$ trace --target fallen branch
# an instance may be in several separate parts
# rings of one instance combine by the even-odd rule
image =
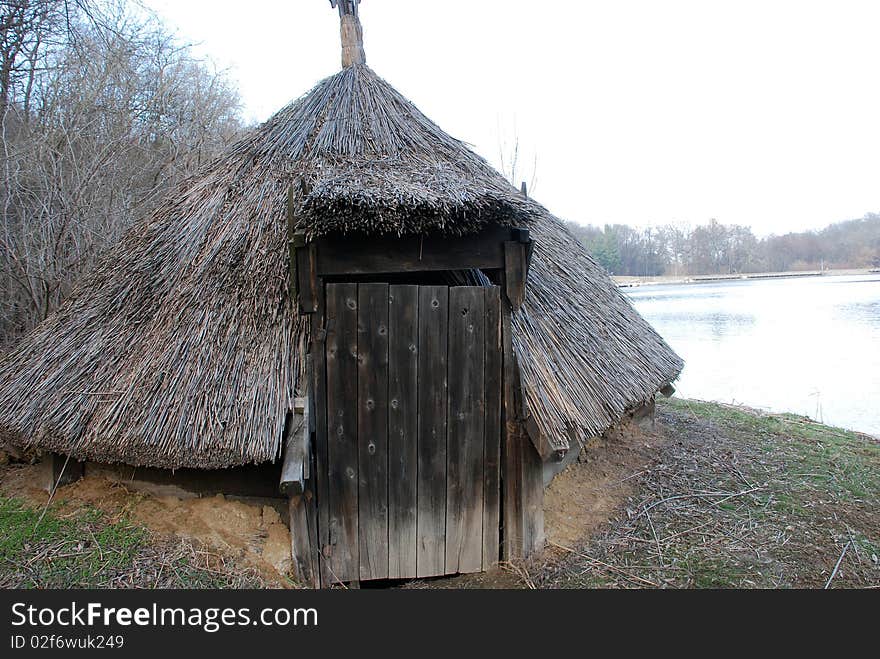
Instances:
[[[843,549],[837,562],[829,578],[824,587],[824,589],[828,589],[832,581],[836,575],[838,571],[844,557],[849,547],[853,543],[850,539],[846,544]]]
[[[548,540],[548,544],[563,550],[574,554],[594,564],[594,566],[599,566],[606,569],[606,571],[611,571],[619,574],[629,580],[656,588],[660,587],[658,584],[646,579],[631,574],[617,567],[573,549]]]

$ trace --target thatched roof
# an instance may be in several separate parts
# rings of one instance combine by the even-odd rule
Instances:
[[[80,283],[70,300],[26,337],[0,363],[0,436],[14,443],[58,451],[83,459],[165,467],[222,467],[278,459],[285,416],[302,382],[308,325],[289,308],[287,273],[287,194],[294,185],[296,223],[312,237],[333,232],[414,234],[435,231],[466,235],[490,223],[530,227],[536,243],[525,304],[514,316],[514,339],[529,408],[546,436],[562,447],[570,434],[595,435],[677,376],[683,363],[635,311],[572,235],[539,205],[527,199],[464,144],[448,136],[366,66],[345,68],[281,111],[169,197],[151,218],[134,226]]]

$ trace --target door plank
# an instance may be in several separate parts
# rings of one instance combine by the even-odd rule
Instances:
[[[419,288],[419,338],[418,361],[419,382],[418,393],[419,408],[418,435],[417,536],[417,576],[422,577],[445,574],[446,477],[447,353],[448,325],[448,288],[444,286],[424,286]]]
[[[485,387],[484,382],[485,332],[484,293],[480,287],[453,287],[449,293],[449,326],[448,357],[450,368],[448,388],[447,471],[446,552],[446,573],[480,571],[482,564],[482,546],[485,425]]]
[[[515,389],[518,385],[512,341],[511,316],[510,304],[504,299],[501,306],[502,322],[502,441],[502,496],[503,518],[501,554],[504,560],[513,560],[523,557],[522,464],[520,426],[515,397]]]
[[[357,284],[335,283],[326,285],[327,336],[326,341],[328,461],[328,520],[329,548],[326,565],[332,580],[342,582],[359,580],[358,533],[358,456],[357,433]]]
[[[358,344],[357,405],[358,427],[359,485],[358,493],[359,511],[358,519],[360,580],[383,579],[388,577],[388,438],[389,286],[381,283],[361,283],[358,288]]]
[[[486,395],[485,418],[484,489],[482,570],[486,570],[499,561],[500,521],[500,456],[501,422],[502,361],[500,306],[500,288],[488,286],[485,290],[485,381]]]
[[[313,418],[315,427],[315,504],[317,504],[317,519],[310,520],[316,529],[317,547],[319,554],[319,568],[318,573],[320,585],[326,585],[332,582],[324,552],[330,552],[328,527],[329,516],[328,455],[326,401],[326,307],[323,286],[319,284],[318,307],[317,312],[310,317],[310,352],[312,365],[311,381],[314,398]]]
[[[389,484],[389,527],[388,532],[389,578],[416,578],[417,538],[416,520],[418,459],[417,449],[418,427],[418,315],[419,289],[413,285],[392,285],[389,289],[389,399],[388,422]]]

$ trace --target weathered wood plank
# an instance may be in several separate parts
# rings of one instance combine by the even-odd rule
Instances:
[[[329,501],[328,468],[326,363],[325,343],[326,335],[325,297],[322,284],[318,286],[321,293],[317,296],[317,312],[310,317],[310,346],[309,353],[311,368],[311,386],[314,413],[313,417],[314,431],[315,502],[317,509],[317,519],[315,523],[317,530],[319,560],[319,585],[329,585],[332,581],[326,558],[330,554],[329,533]]]
[[[418,352],[419,329],[418,318],[419,294],[417,285],[391,285],[389,291],[390,304],[389,311],[389,408],[388,412],[389,464],[389,574],[389,578],[408,578],[416,576],[417,534],[416,516],[418,459],[417,449],[418,431]]]
[[[306,456],[308,433],[308,424],[304,414],[291,413],[287,415],[284,434],[285,446],[279,488],[281,493],[292,496],[303,494],[306,475],[304,469]]]
[[[492,227],[480,234],[461,237],[438,235],[384,238],[380,237],[366,237],[358,241],[357,250],[352,249],[351,237],[336,238],[332,237],[322,238],[317,241],[317,276],[369,274],[423,271],[483,269],[500,269],[504,267],[503,242],[511,240],[512,234],[510,228]]]
[[[388,432],[389,286],[381,283],[363,283],[358,286],[358,358],[357,393],[359,480],[359,514],[358,519],[360,580],[381,579],[388,577]]]
[[[515,357],[512,346],[511,313],[509,302],[505,299],[502,303],[502,345],[503,349],[502,448],[502,542],[501,553],[504,560],[522,558],[522,540],[523,536],[522,521],[522,472],[521,441],[515,391],[516,383]]]
[[[357,359],[357,284],[335,284],[326,285],[327,325],[326,350],[327,394],[329,516],[329,554],[327,561],[332,580],[344,582],[359,579],[358,532],[358,472],[357,393],[358,370]]]
[[[540,429],[534,416],[529,411],[524,421],[524,427],[533,447],[544,462],[558,460],[560,451],[564,452],[566,448],[551,445],[548,439]]]
[[[418,455],[417,574],[421,577],[444,574],[445,565],[446,483],[447,379],[448,299],[448,288],[444,286],[424,286],[419,288],[419,385],[418,389],[419,409]]]
[[[522,551],[523,556],[527,557],[544,546],[545,541],[544,522],[544,504],[543,461],[528,438],[523,434],[522,453],[523,538]]]
[[[544,545],[543,478],[543,461],[526,431],[526,424],[521,421],[517,424],[519,437],[520,469],[518,476],[521,501],[520,505],[522,534],[520,550],[522,557],[527,557]],[[521,411],[527,408],[524,398],[521,375],[518,363],[514,359],[515,405],[517,410]]]
[[[520,242],[509,241],[504,243],[505,293],[514,311],[518,310],[525,298],[525,292],[527,272],[526,251],[526,246]]]
[[[292,496],[289,501],[289,519],[294,576],[302,585],[316,588],[320,586],[318,575],[317,552],[314,543],[317,539],[315,525],[311,522],[314,518],[314,501],[311,491],[306,490],[303,494]]]
[[[502,426],[501,414],[502,400],[502,358],[500,289],[496,287],[484,288],[485,294],[485,425],[484,482],[484,505],[482,538],[483,542],[482,567],[484,571],[499,561],[500,523],[500,461]]]
[[[446,558],[446,573],[480,571],[482,564],[482,546],[485,425],[484,409],[485,403],[484,368],[485,346],[485,295],[480,287],[454,287],[449,290],[449,325],[448,358],[451,371],[448,384]]]
[[[292,244],[299,245],[290,254],[296,260],[295,275],[297,279],[296,285],[299,311],[303,314],[310,314],[317,311],[319,294],[316,273],[316,252],[314,243],[306,245],[304,234],[297,233]]]

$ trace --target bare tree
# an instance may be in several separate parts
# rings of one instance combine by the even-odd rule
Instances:
[[[133,222],[151,212],[168,188],[199,169],[242,131],[238,95],[225,76],[193,57],[189,48],[178,43],[156,17],[121,0],[99,5],[83,0],[5,0],[0,21],[0,94],[2,131],[0,217],[0,344],[7,343],[41,320],[62,302],[74,281],[92,265],[96,255]]]
[[[525,182],[529,194],[534,194],[537,183],[537,152],[533,153],[528,165],[524,166],[522,162],[523,157],[518,130],[515,120],[510,131],[503,131],[499,118],[498,129],[499,169],[506,179],[513,185],[518,188]]]

